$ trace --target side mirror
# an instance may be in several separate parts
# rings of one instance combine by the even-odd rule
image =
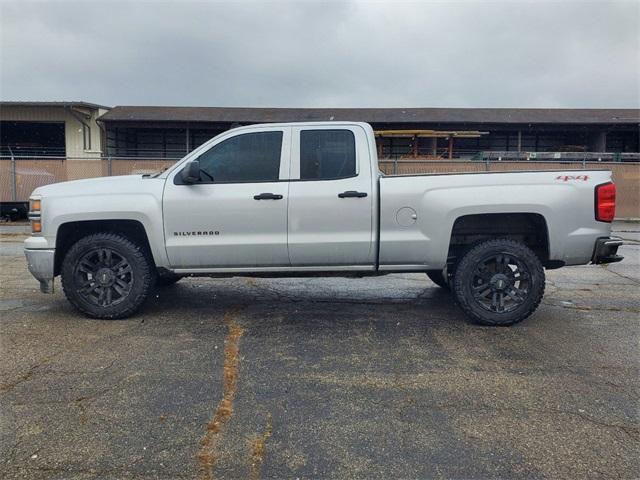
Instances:
[[[200,171],[200,165],[199,160],[193,160],[186,164],[186,165],[181,172],[181,178],[185,184],[191,184],[199,182],[201,180]]]

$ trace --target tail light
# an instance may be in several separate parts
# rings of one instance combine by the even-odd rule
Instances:
[[[612,222],[615,216],[616,190],[616,185],[611,182],[596,186],[595,191],[595,217],[597,221],[606,222]]]

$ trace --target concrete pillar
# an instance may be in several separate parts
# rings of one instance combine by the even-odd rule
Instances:
[[[431,153],[434,157],[437,156],[437,143],[438,139],[437,137],[433,137],[431,140]]]

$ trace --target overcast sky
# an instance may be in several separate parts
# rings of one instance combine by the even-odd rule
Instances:
[[[35,2],[0,0],[0,100],[81,100],[110,105],[277,106],[284,107],[621,107],[640,107],[640,1],[519,1],[379,2],[299,1],[171,2],[59,1]]]

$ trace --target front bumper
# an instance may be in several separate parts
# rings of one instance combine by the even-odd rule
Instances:
[[[592,263],[597,264],[601,264],[612,263],[621,261],[624,257],[616,253],[618,249],[623,243],[623,239],[616,237],[607,237],[605,238],[599,238],[596,242],[593,256]]]
[[[40,282],[40,289],[42,293],[53,293],[54,289],[54,265],[55,249],[25,249],[24,251],[30,273]]]

